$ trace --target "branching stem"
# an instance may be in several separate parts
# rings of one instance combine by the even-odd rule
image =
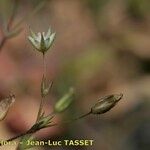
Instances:
[[[62,124],[57,123],[51,124],[47,126],[39,128],[35,129],[37,130],[32,130],[32,128],[25,132],[18,135],[7,140],[5,141],[8,142],[9,142],[17,139],[22,137],[26,135],[35,133],[42,129],[48,128],[61,125],[64,124],[68,124],[73,123],[73,122],[86,117],[92,113],[90,112],[87,113],[73,119],[60,123]],[[2,146],[1,142],[0,145],[1,146]]]

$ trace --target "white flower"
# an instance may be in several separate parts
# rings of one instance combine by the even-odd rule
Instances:
[[[44,32],[40,33],[41,32],[37,33],[37,35],[31,30],[30,29],[31,34],[32,35],[28,37],[28,38],[31,43],[36,49],[44,54],[46,53],[51,46],[55,38],[55,33],[51,33],[51,29],[49,28],[47,33],[45,34]]]

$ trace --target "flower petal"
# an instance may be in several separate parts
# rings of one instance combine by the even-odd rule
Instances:
[[[51,34],[51,29],[49,28],[47,33],[45,37],[45,39],[49,38]]]

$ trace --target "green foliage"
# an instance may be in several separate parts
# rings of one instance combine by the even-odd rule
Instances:
[[[143,19],[145,15],[146,14],[150,12],[150,1],[148,0],[129,0],[125,1],[127,2],[127,7],[129,14],[133,17],[137,19]]]
[[[85,0],[85,4],[86,2],[88,6],[93,14],[93,17],[97,17],[100,11],[102,10],[105,5],[105,4],[109,3],[107,2],[111,0]]]

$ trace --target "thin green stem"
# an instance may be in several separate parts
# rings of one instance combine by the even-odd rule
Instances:
[[[84,118],[91,114],[91,111],[87,113],[80,116],[67,121],[62,122],[61,125],[64,124],[69,124],[79,120],[80,119]],[[54,124],[52,124],[45,127],[43,128],[47,128],[60,125],[61,124],[56,123]]]
[[[42,96],[40,103],[39,109],[36,121],[37,123],[42,113],[42,111],[44,103],[44,97]],[[43,75],[45,78],[46,74],[46,67],[45,54],[43,54]]]
[[[43,75],[46,76],[46,57],[44,53],[43,56]]]
[[[20,2],[18,0],[14,0],[13,8],[12,11],[11,15],[9,19],[6,27],[8,31],[10,31],[10,27],[11,28],[15,18],[18,6],[18,2]]]
[[[46,0],[44,0],[40,2],[34,7],[36,8],[32,9],[34,10],[28,13],[20,20],[19,21],[19,22],[14,25],[13,30],[14,30],[20,26],[24,21],[33,17],[37,12],[43,8],[46,2]]]
[[[38,122],[40,117],[42,113],[43,106],[44,102],[44,100],[45,99],[41,98],[39,109],[37,117],[36,122]]]
[[[3,37],[0,43],[0,52],[1,52],[4,45],[7,40],[7,38],[5,37]]]
[[[25,132],[18,135],[7,140],[5,141],[7,142],[15,140],[22,137],[26,135],[35,133],[42,129],[43,129],[56,126],[64,124],[74,123],[73,122],[83,118],[86,117],[91,114],[91,111],[87,113],[75,118],[61,123],[62,124],[56,123],[43,127],[35,129],[37,130],[32,130],[32,128]],[[1,147],[3,145],[1,144],[0,144]]]

